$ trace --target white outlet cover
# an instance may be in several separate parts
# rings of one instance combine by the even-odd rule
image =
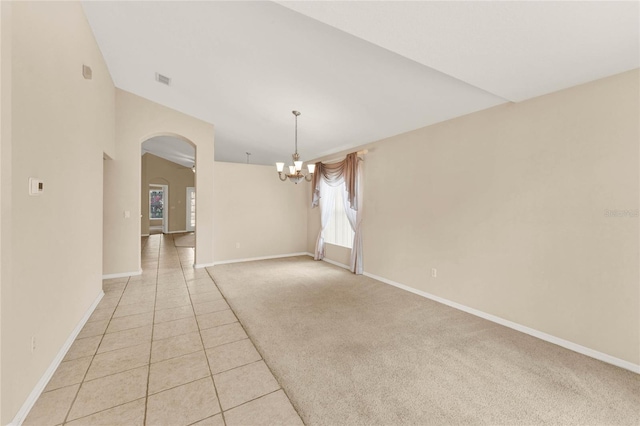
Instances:
[[[29,179],[29,195],[40,195],[42,194],[44,189],[44,185],[42,181],[40,179],[31,177]]]

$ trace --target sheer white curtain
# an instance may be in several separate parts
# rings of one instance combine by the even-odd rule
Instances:
[[[323,196],[319,198],[319,203],[321,215],[321,228],[317,238],[314,259],[317,260],[322,260],[325,255],[325,249],[323,233],[335,209],[335,198],[333,192],[336,188],[331,187],[323,180],[319,183],[320,190]]]
[[[351,271],[357,274],[363,274],[362,247],[362,238],[361,225],[362,217],[361,176],[361,170],[358,166],[357,173],[358,175],[356,181],[356,199],[355,201],[357,210],[351,208],[349,197],[344,185],[342,185],[338,188],[342,191],[342,198],[346,215],[351,227],[354,232],[354,238],[352,246],[350,263]]]

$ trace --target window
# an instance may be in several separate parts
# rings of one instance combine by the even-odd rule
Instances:
[[[153,189],[149,191],[150,197],[150,210],[149,219],[163,219],[163,189]]]
[[[195,216],[196,212],[196,199],[195,201],[196,194],[195,187],[186,187],[187,216],[186,229],[188,231],[194,231],[196,224]]]
[[[323,233],[324,242],[345,247],[352,248],[353,245],[354,233],[345,212],[344,206],[343,193],[345,190],[344,185],[334,188],[327,185],[323,186],[324,197],[334,197],[335,203],[334,210]]]

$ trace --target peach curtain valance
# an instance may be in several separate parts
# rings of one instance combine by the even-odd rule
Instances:
[[[347,155],[343,161],[336,163],[327,164],[320,162],[316,163],[315,172],[313,176],[312,187],[313,188],[311,206],[312,208],[318,206],[320,195],[320,179],[322,179],[330,186],[337,186],[344,182],[348,197],[350,207],[354,210],[358,210],[357,202],[358,192],[358,184],[357,180],[358,162],[360,160],[355,152]]]

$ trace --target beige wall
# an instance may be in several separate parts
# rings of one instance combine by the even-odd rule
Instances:
[[[10,42],[11,54],[10,61],[2,55],[2,320],[2,375],[1,424],[7,424],[15,415],[74,329],[101,292],[102,230],[102,155],[113,148],[114,128],[114,86],[79,3],[2,3],[2,46]],[[44,180],[44,193],[39,196],[28,196],[28,177],[36,177]],[[85,80],[81,74],[83,63],[93,68],[93,80]],[[36,337],[36,351],[31,353],[31,337]],[[10,124],[10,135],[5,134],[6,124]],[[7,117],[4,106],[11,110]],[[10,35],[4,32],[11,25]]]
[[[532,328],[636,364],[640,364],[640,281],[638,265],[638,217],[605,217],[605,210],[637,210],[639,206],[639,74],[637,70],[516,104],[508,104],[407,133],[371,145],[365,159],[363,229],[365,271]],[[311,211],[308,232],[311,237],[318,220]],[[437,268],[437,278],[431,278],[431,268]]]
[[[169,197],[165,201],[165,211],[169,211],[169,232],[186,231],[186,187],[194,187],[194,174],[191,168],[188,168],[161,158],[149,153],[145,153],[141,159],[141,173],[142,177],[141,192],[141,231],[142,235],[149,234],[149,224],[162,224],[162,220],[149,220],[149,184],[169,185],[169,189],[168,193]]]
[[[141,200],[140,182],[141,178],[140,144],[153,136],[168,135],[184,139],[196,145],[196,180],[195,184],[198,200],[196,208],[197,223],[196,246],[196,262],[199,266],[213,263],[213,219],[214,197],[213,199],[214,129],[212,125],[116,88],[116,143],[114,160],[105,161],[104,261],[103,266],[103,274],[135,273],[140,270]],[[129,217],[124,217],[126,211],[130,212]]]
[[[305,252],[307,241],[307,214],[305,205],[309,198],[309,190],[310,184],[306,182],[296,185],[290,182],[281,182],[273,166],[228,163],[216,162],[214,176],[214,194],[216,202],[214,211],[216,231],[214,242],[215,261],[220,261]],[[236,243],[240,243],[240,248],[236,248]]]
[[[11,285],[11,243],[12,239],[11,226],[11,117],[11,48],[12,40],[11,17],[11,4],[6,2],[0,2],[0,423],[5,424],[4,418],[11,415],[6,413],[4,393],[6,386],[1,384],[5,382],[4,375],[4,350],[3,338],[5,334],[5,329],[10,323],[4,316],[5,295],[9,290],[4,290],[5,282],[8,289]]]

